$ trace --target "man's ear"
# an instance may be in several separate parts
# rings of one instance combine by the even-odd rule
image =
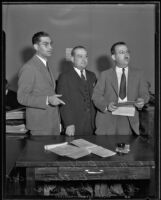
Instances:
[[[35,44],[33,45],[35,50],[37,51],[38,49],[38,44]]]
[[[111,56],[114,61],[115,61],[115,55],[113,53],[112,56]]]

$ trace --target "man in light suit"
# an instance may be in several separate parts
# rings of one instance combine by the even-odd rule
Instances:
[[[82,46],[77,46],[72,49],[71,55],[71,59],[74,66],[69,71],[61,74],[58,80],[58,84],[57,91],[62,94],[62,99],[66,104],[60,106],[60,111],[62,122],[63,128],[65,129],[64,131],[67,136],[80,135],[93,135],[95,128],[95,109],[93,103],[91,99],[93,91],[94,86],[96,81],[96,77],[94,73],[87,70],[86,69],[88,61],[87,50]]]
[[[133,133],[139,135],[139,114],[138,110],[143,108],[144,104],[148,102],[149,98],[148,87],[147,83],[144,79],[142,74],[140,70],[129,67],[130,55],[127,45],[123,42],[116,42],[111,48],[111,54],[113,59],[115,63],[115,67],[102,72],[98,81],[94,89],[94,92],[92,98],[96,107],[98,108],[96,118],[96,135],[112,135],[116,134],[123,135],[128,135]],[[128,101],[134,101],[134,116],[127,116],[113,115],[112,112],[118,109],[117,104],[119,102],[126,102]],[[121,81],[122,71],[124,67],[125,80],[126,84],[125,95],[123,98],[119,97]]]
[[[32,39],[33,46],[37,53],[21,68],[19,73],[18,88],[17,96],[19,103],[26,106],[26,128],[29,129],[32,135],[58,135],[60,132],[60,122],[58,110],[58,104],[64,104],[64,102],[58,97],[62,96],[55,93],[55,81],[50,68],[47,62],[52,53],[53,48],[52,47],[52,41],[48,33],[43,32],[35,33]]]

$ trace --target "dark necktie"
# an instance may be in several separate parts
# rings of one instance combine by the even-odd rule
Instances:
[[[126,96],[126,81],[125,70],[123,67],[122,71],[122,75],[120,85],[119,97],[122,99],[124,99]]]
[[[50,73],[49,69],[48,62],[46,62],[46,66],[49,73]]]
[[[52,77],[49,69],[48,62],[46,62],[46,67],[47,69],[51,79],[52,79]]]
[[[81,79],[85,81],[86,81],[85,77],[83,73],[83,70],[81,70]]]

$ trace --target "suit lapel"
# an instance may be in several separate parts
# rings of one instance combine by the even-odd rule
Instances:
[[[90,75],[88,71],[86,70],[87,83],[89,88],[90,95],[92,96],[93,89],[95,85],[93,84],[95,84],[92,80]]]
[[[72,76],[74,80],[73,79],[73,84],[75,84],[76,88],[77,86],[82,95],[84,95],[84,84],[80,77],[74,69],[72,67],[71,74],[72,72]],[[86,74],[87,76],[87,73]],[[88,77],[87,78],[88,80]]]
[[[112,86],[118,97],[118,84],[117,75],[115,69],[116,68],[112,68],[111,70],[111,74]]]
[[[133,96],[133,90],[136,76],[135,78],[135,76],[132,69],[129,68],[128,72],[128,76],[127,91],[127,95],[128,99],[130,99],[131,100]]]
[[[44,65],[40,59],[35,55],[33,59],[34,59],[35,65],[38,69],[40,72],[41,70],[41,73],[46,80],[48,81],[51,86],[55,88],[55,82],[53,76],[51,72],[51,71],[49,66],[49,72],[48,70]]]

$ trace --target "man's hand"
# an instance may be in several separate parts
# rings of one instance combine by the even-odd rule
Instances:
[[[65,134],[68,136],[74,136],[75,132],[75,126],[74,125],[70,125],[66,127],[66,128]]]
[[[112,112],[113,111],[117,109],[117,107],[114,102],[111,102],[108,107],[108,110]]]
[[[65,102],[58,98],[62,96],[63,95],[56,94],[52,96],[49,96],[48,99],[48,103],[54,106],[61,105],[59,104],[64,104],[65,106]]]
[[[143,108],[144,104],[144,99],[140,98],[138,98],[135,104],[136,107],[140,110]]]

